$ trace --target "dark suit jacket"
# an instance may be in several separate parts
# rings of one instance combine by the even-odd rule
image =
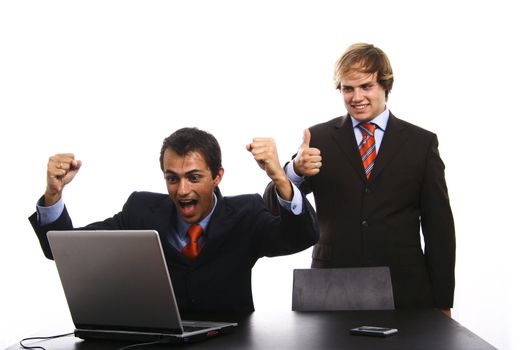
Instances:
[[[452,307],[455,282],[454,274],[455,258],[455,231],[444,174],[444,165],[438,153],[437,135],[398,119],[391,114],[370,179],[366,181],[351,120],[348,116],[340,117],[312,127],[310,147],[320,148],[323,167],[318,175],[306,179],[301,188],[306,193],[313,192],[322,235],[313,250],[312,267],[331,268],[343,267],[390,266],[396,308],[419,307]],[[420,238],[420,227],[424,238],[424,252]]]
[[[251,270],[258,258],[265,256],[274,256],[290,254],[307,248],[317,242],[319,235],[318,223],[314,210],[304,198],[303,214],[296,216],[284,209],[280,217],[272,215],[268,210],[259,194],[230,197],[222,197],[217,190],[218,202],[205,233],[207,239],[198,258],[192,263],[170,244],[176,210],[174,204],[167,195],[147,192],[136,192],[132,193],[120,212],[111,218],[91,224],[82,229],[152,229],[159,231],[177,300],[181,311],[211,311],[218,310],[241,311],[254,311],[251,287]],[[64,230],[74,228],[66,209],[59,218],[55,223],[44,226],[38,226],[36,212],[29,219],[34,228],[46,257],[53,259],[46,234],[50,230]]]

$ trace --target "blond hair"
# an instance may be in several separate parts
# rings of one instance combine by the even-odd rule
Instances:
[[[380,49],[371,44],[363,43],[356,43],[347,48],[346,50],[336,62],[334,70],[334,83],[336,89],[341,89],[341,81],[345,75],[352,71],[372,74],[377,73],[377,82],[385,89],[386,99],[392,88],[394,79],[391,65],[387,55]]]

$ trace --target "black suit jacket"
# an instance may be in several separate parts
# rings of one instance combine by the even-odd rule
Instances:
[[[164,194],[145,192],[135,192],[130,195],[121,212],[110,218],[79,229],[154,229],[159,232],[180,311],[250,311],[254,310],[251,287],[251,270],[258,258],[265,256],[274,256],[290,254],[303,250],[312,245],[318,240],[319,232],[316,214],[305,198],[302,215],[296,216],[286,210],[282,210],[280,217],[270,213],[260,195],[255,194],[223,198],[217,190],[218,203],[206,230],[206,242],[195,262],[191,262],[170,243],[173,232],[176,209],[170,198]],[[46,234],[50,230],[64,230],[74,228],[66,209],[59,218],[55,223],[44,226],[38,226],[36,212],[29,219],[34,228],[46,257],[53,259]]]
[[[439,155],[437,135],[396,118],[391,113],[370,180],[366,179],[350,117],[344,116],[310,127],[311,137],[310,147],[320,148],[323,164],[318,175],[306,179],[301,188],[306,193],[313,192],[321,230],[320,240],[313,249],[312,266],[324,268],[378,266],[390,266],[396,308],[421,307],[452,308],[455,282],[454,272],[455,262],[455,231],[444,174],[444,165]],[[424,251],[420,237],[420,228],[424,238]]]

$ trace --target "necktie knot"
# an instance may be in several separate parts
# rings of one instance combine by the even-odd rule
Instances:
[[[187,233],[190,238],[191,242],[197,242],[200,237],[202,233],[202,227],[198,224],[194,224],[190,226],[187,232]]]
[[[202,226],[198,224],[193,224],[188,228],[187,234],[190,240],[186,246],[182,250],[182,252],[188,259],[193,260],[199,255],[201,248],[198,241],[203,232]]]
[[[367,135],[369,136],[373,136],[376,128],[376,124],[368,122],[366,122],[358,125],[364,137]]]

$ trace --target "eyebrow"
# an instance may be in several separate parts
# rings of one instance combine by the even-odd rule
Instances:
[[[182,176],[186,176],[196,174],[201,174],[205,171],[198,169],[193,169],[188,171],[183,174],[179,174],[171,170],[167,170],[165,171],[165,175],[174,175],[179,177]]]
[[[368,81],[358,85],[356,86],[360,87],[364,87],[368,85],[368,86],[377,83],[372,79]],[[355,88],[355,86],[349,85],[341,84],[341,87],[344,88]]]

